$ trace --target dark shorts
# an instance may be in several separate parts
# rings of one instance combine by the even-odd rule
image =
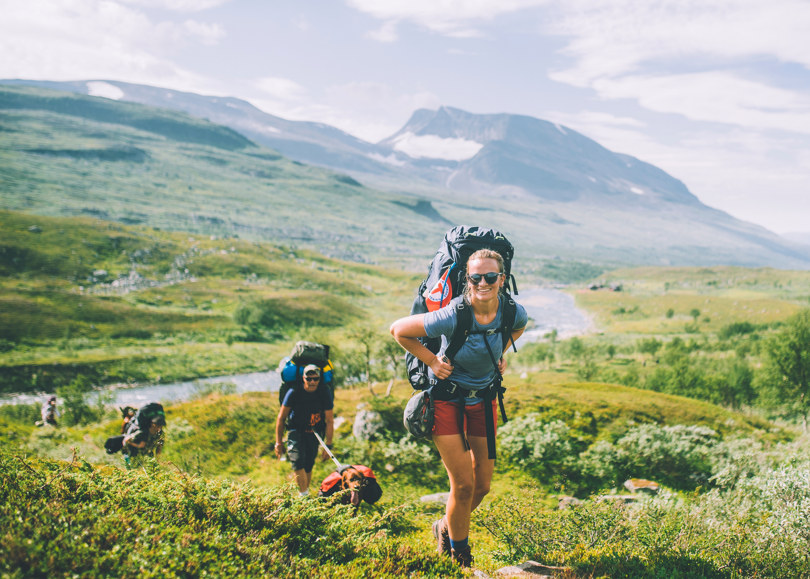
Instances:
[[[288,458],[294,470],[299,470],[303,469],[306,472],[311,472],[318,454],[319,444],[314,434],[312,433],[301,432],[297,430],[288,430],[286,445]]]
[[[485,416],[484,412],[485,402],[481,402],[471,405],[466,405],[457,401],[450,401],[434,400],[435,409],[433,435],[444,435],[461,434],[460,413],[463,406],[463,426],[467,436],[486,437]],[[497,435],[497,401],[493,400],[490,405],[493,413],[493,421]]]

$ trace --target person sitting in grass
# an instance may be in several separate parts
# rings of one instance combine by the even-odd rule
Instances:
[[[60,415],[57,406],[57,397],[52,395],[42,407],[41,412],[41,417],[42,419],[40,424],[44,425],[47,424],[54,426],[58,426],[57,420]]]
[[[314,433],[317,432],[324,439],[327,446],[331,448],[334,430],[333,401],[331,390],[321,382],[321,368],[311,363],[304,368],[302,380],[288,391],[283,400],[276,421],[276,441],[274,447],[276,456],[281,459],[285,450],[293,469],[300,496],[306,496],[309,491],[313,467],[318,453],[319,443]],[[325,448],[322,453],[323,460],[329,459]],[[286,448],[283,440],[285,428],[287,432]]]
[[[127,432],[124,436],[122,452],[127,468],[131,468],[133,458],[137,457],[150,456],[156,458],[160,453],[164,444],[164,438],[163,427],[166,425],[165,416],[161,413],[150,420],[146,429],[142,429],[137,420],[131,420],[129,424],[129,428]]]

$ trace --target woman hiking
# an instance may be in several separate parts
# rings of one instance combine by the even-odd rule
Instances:
[[[463,567],[471,567],[473,560],[468,540],[471,514],[489,491],[494,469],[494,458],[489,458],[484,414],[489,411],[497,424],[497,404],[491,390],[500,384],[499,377],[506,368],[503,337],[499,331],[505,301],[510,299],[503,290],[505,280],[503,259],[499,253],[483,248],[472,254],[467,261],[466,282],[462,298],[472,310],[473,323],[471,332],[452,362],[443,356],[457,323],[457,309],[453,303],[435,311],[401,318],[391,325],[390,331],[400,345],[427,365],[437,383],[433,388],[435,415],[432,437],[449,477],[450,493],[444,517],[434,523],[432,529],[441,553],[449,555]],[[518,339],[524,331],[528,318],[524,308],[516,303],[516,313],[509,344]],[[442,336],[442,345],[438,354],[431,353],[417,338]]]

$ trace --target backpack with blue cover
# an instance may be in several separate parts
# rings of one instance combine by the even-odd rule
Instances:
[[[279,391],[279,404],[281,405],[289,389],[303,383],[303,370],[308,365],[313,364],[319,367],[321,371],[321,384],[328,386],[330,390],[334,390],[334,371],[329,356],[330,346],[313,342],[300,341],[295,344],[290,356],[283,359],[280,364],[281,385]]]

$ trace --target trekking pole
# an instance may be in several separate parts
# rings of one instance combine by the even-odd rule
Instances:
[[[313,433],[316,437],[320,444],[337,466],[339,470],[342,466],[340,462],[339,462],[325,443],[319,434],[313,430]]]

